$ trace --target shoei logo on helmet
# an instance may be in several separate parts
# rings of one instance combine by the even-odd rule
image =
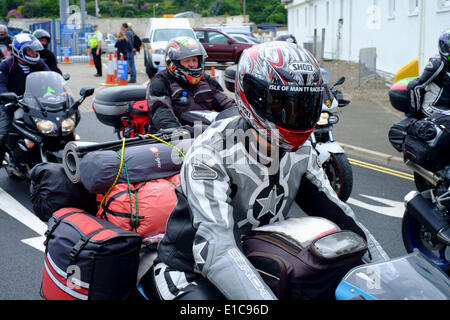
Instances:
[[[300,62],[302,63],[296,62],[289,64],[289,68],[291,71],[298,72],[312,73],[314,72],[314,68],[312,64],[305,62]]]

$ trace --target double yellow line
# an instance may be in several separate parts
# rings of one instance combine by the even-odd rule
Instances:
[[[372,170],[383,173],[398,177],[404,179],[412,181],[414,181],[414,176],[411,174],[395,170],[380,166],[372,164],[358,160],[352,158],[348,158],[351,165],[355,165],[358,166]]]

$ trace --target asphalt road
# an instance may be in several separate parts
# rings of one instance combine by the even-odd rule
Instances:
[[[29,196],[29,184],[25,181],[14,181],[9,178],[1,168],[0,176],[0,300],[34,300],[41,299],[39,293],[43,267],[42,236],[47,226],[32,214],[32,208]],[[354,179],[354,186],[352,194],[348,202],[353,209],[357,217],[375,236],[391,257],[396,257],[406,254],[401,239],[401,218],[403,211],[403,198],[414,186],[409,173],[400,171],[396,168],[380,165],[369,159],[351,156]],[[97,142],[115,140],[116,138],[112,128],[102,124],[96,119],[91,107],[93,97],[89,97],[80,109],[82,113],[82,119],[77,129],[82,141],[90,141]],[[105,79],[92,77],[96,70],[85,65],[76,64],[62,65],[63,71],[71,74],[71,78],[68,83],[76,95],[82,87],[89,86],[96,88],[96,93],[104,88],[101,84]],[[137,58],[138,84],[145,84],[148,80],[143,70],[142,54]],[[103,72],[105,78],[106,68]]]

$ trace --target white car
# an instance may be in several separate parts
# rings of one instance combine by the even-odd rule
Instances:
[[[114,53],[115,49],[116,51],[115,45],[116,41],[116,37],[114,34],[108,33],[104,35],[104,43],[103,50],[105,50],[107,54],[108,53]]]
[[[165,68],[165,62],[164,58],[165,54],[165,49],[169,41],[173,38],[180,36],[188,36],[196,39],[196,36],[187,18],[151,18],[147,30],[146,37],[142,39],[144,46],[144,63],[146,68],[146,72],[149,78],[151,78],[160,70]]]
[[[228,33],[229,36],[240,42],[253,44],[257,44],[261,43],[260,41],[253,37],[248,35],[235,33]]]

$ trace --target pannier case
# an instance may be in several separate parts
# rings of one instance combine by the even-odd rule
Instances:
[[[124,230],[106,221],[97,218],[78,208],[64,208],[55,212],[49,221],[44,244],[46,248],[45,253],[41,294],[46,300],[132,300],[136,298],[136,285],[140,251],[142,240],[140,236],[136,233]]]
[[[122,86],[106,88],[99,92],[95,97],[93,101],[93,109],[99,121],[106,125],[121,129],[121,117],[127,114],[131,105],[137,101],[145,100],[147,85],[130,85],[128,86]]]

